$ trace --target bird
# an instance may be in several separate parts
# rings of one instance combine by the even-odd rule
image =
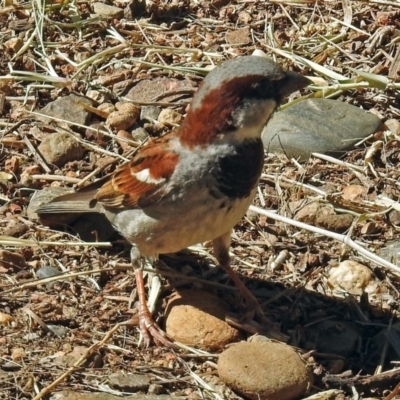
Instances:
[[[145,260],[156,260],[160,254],[173,253],[202,242],[211,241],[214,254],[220,266],[233,281],[246,302],[246,306],[258,316],[262,316],[263,312],[257,300],[230,266],[229,250],[232,230],[245,214],[255,196],[264,163],[264,152],[261,133],[276,109],[285,97],[309,85],[311,80],[300,74],[285,70],[271,59],[266,57],[252,55],[237,57],[224,62],[209,72],[195,93],[181,125],[165,135],[151,139],[127,162],[108,175],[77,192],[60,196],[41,206],[37,211],[39,215],[49,214],[98,212],[104,214],[114,227],[131,245],[130,257],[135,273],[139,304],[139,325],[147,346],[152,340],[157,344],[171,346],[171,340],[153,319],[146,300],[143,267]]]

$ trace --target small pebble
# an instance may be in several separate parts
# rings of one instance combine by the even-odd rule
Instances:
[[[375,274],[366,266],[353,260],[345,260],[337,266],[330,268],[328,275],[328,283],[330,287],[337,290],[346,291],[354,295],[361,295],[363,292],[372,293],[377,290],[377,284]]]
[[[183,116],[179,113],[173,110],[169,109],[163,109],[160,113],[158,117],[158,121],[164,125],[170,127],[174,127],[179,126],[183,119]]]
[[[400,135],[400,121],[399,121],[396,119],[390,119],[385,122],[385,128],[387,128],[391,133],[396,135]]]
[[[73,138],[70,134],[63,132],[55,132],[46,136],[38,147],[38,149],[45,160],[49,164],[53,164],[60,167],[68,162],[82,159],[87,150],[81,145],[77,139]]]
[[[15,320],[12,316],[6,313],[0,312],[0,325],[7,325],[11,323]]]
[[[111,112],[107,118],[106,123],[110,128],[116,130],[116,131],[125,130],[129,128],[135,124],[138,118],[140,113],[140,109],[131,103],[126,102],[122,102],[116,104],[117,111]]]
[[[342,198],[346,200],[353,201],[358,201],[365,197],[367,193],[367,189],[363,186],[359,185],[348,185],[342,189]]]
[[[61,271],[51,266],[48,265],[40,268],[36,271],[36,275],[38,279],[43,279],[48,278],[54,276],[61,275],[62,273]]]
[[[132,138],[137,142],[144,142],[149,136],[149,135],[145,128],[139,127],[132,131]]]
[[[17,53],[22,47],[24,43],[22,39],[18,37],[14,38],[12,38],[7,41],[4,43],[4,47],[8,50],[9,50],[13,53]]]
[[[161,108],[156,106],[141,106],[140,120],[146,120],[150,122],[152,122],[157,121],[159,116],[161,112]]]

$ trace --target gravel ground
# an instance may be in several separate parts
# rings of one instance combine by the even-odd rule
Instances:
[[[132,270],[128,269],[129,247],[120,236],[100,238],[91,221],[87,222],[90,241],[77,238],[74,230],[48,229],[26,214],[33,193],[44,188],[81,186],[110,172],[132,154],[147,135],[157,136],[168,130],[168,124],[138,116],[131,144],[126,144],[115,125],[108,129],[108,136],[86,128],[88,124],[104,124],[109,111],[101,114],[98,103],[115,103],[129,96],[138,107],[169,109],[183,115],[193,93],[209,67],[237,55],[251,54],[256,48],[264,51],[285,67],[314,78],[313,90],[302,92],[303,96],[328,97],[367,109],[385,121],[399,116],[397,83],[399,67],[400,3],[385,1],[286,2],[282,1],[175,1],[94,3],[88,2],[19,3],[3,0],[0,16],[0,227],[1,236],[0,289],[0,399],[31,399],[44,387],[51,393],[68,389],[101,391],[110,374],[126,370],[151,377],[162,393],[194,398],[240,398],[217,379],[216,361],[219,351],[205,354],[192,349],[141,348],[137,327],[115,327],[135,315],[136,292]],[[232,248],[233,264],[272,320],[277,322],[314,374],[315,381],[310,394],[337,388],[336,399],[374,398],[393,399],[398,394],[399,332],[399,274],[363,256],[358,250],[320,233],[310,233],[250,211],[235,230]],[[344,235],[376,254],[399,238],[399,173],[400,129],[391,121],[386,132],[379,132],[342,158],[343,163],[313,157],[303,163],[268,153],[255,204],[293,219],[308,204],[318,202],[329,209],[336,225],[318,222],[315,217],[323,211],[308,212],[304,222]],[[155,315],[162,326],[167,299],[178,289],[199,289],[215,293],[240,313],[240,298],[223,272],[209,268],[215,264],[206,247],[199,253],[162,256],[163,286]],[[44,161],[39,148],[47,136],[69,130],[81,134],[82,156],[55,164]],[[64,116],[72,125],[58,118],[44,119],[35,113],[56,100],[74,93],[92,98],[95,111],[77,99],[74,106],[90,114],[90,120],[77,125],[74,107]],[[357,293],[332,283],[331,269],[346,260],[357,261],[373,272]],[[358,331],[350,349],[336,349],[334,341],[351,342],[345,334],[332,339],[321,327],[322,322],[348,323]],[[50,266],[64,273],[52,279],[38,281],[38,272]],[[69,369],[83,353],[83,362],[78,370]],[[66,154],[65,142],[59,142],[61,153]],[[118,9],[102,9],[107,3]],[[215,391],[205,387],[208,381]]]

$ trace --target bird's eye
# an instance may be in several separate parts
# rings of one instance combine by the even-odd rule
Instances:
[[[260,82],[255,82],[251,84],[250,83],[249,89],[250,95],[259,98],[265,98],[269,96],[270,95],[271,87],[270,83],[265,81],[258,81]]]
[[[252,83],[250,86],[251,89],[257,91],[255,90],[259,90],[260,86],[260,83],[258,82],[254,82],[256,83]]]

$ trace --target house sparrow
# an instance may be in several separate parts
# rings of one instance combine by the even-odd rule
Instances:
[[[112,174],[90,185],[79,192],[58,197],[38,210],[38,214],[99,212],[105,214],[117,231],[132,244],[131,259],[135,272],[140,307],[139,312],[140,327],[148,345],[151,338],[168,346],[171,342],[153,320],[146,301],[142,265],[144,259],[155,259],[159,254],[176,252],[194,244],[211,240],[215,256],[222,267],[232,279],[256,315],[263,316],[260,305],[230,266],[229,251],[232,229],[245,214],[255,195],[263,166],[264,155],[261,134],[264,127],[280,102],[284,97],[308,85],[310,81],[297,73],[285,71],[272,60],[257,56],[243,56],[225,62],[207,75],[194,96],[181,127],[161,137],[151,140],[137,152],[131,161],[120,167]]]

